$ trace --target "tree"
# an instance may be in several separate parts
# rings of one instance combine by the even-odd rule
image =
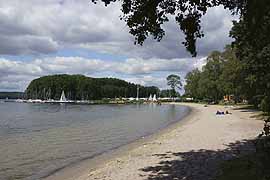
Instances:
[[[160,97],[165,98],[169,97],[173,94],[175,94],[175,96],[180,96],[180,94],[179,93],[174,91],[171,89],[164,89],[166,90],[162,90],[160,93]]]
[[[217,102],[223,97],[224,93],[221,81],[220,80],[220,76],[222,73],[224,65],[224,60],[222,56],[222,53],[218,51],[214,51],[208,56],[207,60],[207,64],[203,67],[203,71],[202,76],[199,83],[199,88],[201,92],[200,93],[205,97],[212,100],[213,101]]]
[[[258,107],[263,104],[268,103],[269,98],[270,94],[270,70],[269,72],[270,64],[270,41],[269,37],[270,27],[270,13],[269,0],[267,5],[264,0],[262,1],[258,1],[256,6],[253,8],[254,14],[254,20],[249,20],[246,18],[242,18],[239,22],[235,22],[230,34],[235,40],[233,44],[236,51],[237,58],[241,61],[242,67],[241,73],[242,77],[241,86],[243,87],[242,92],[250,103]],[[255,8],[260,5],[261,9]],[[249,28],[253,26],[257,28]],[[255,4],[255,1],[252,3]]]
[[[222,73],[220,77],[220,82],[222,83],[222,87],[226,95],[234,95],[234,99],[236,103],[239,102],[241,97],[243,98],[243,91],[244,91],[242,83],[243,81],[242,66],[243,68],[241,61],[236,57],[235,50],[236,49],[231,46],[227,45],[225,48],[225,50],[222,54],[223,58],[225,59],[224,63],[224,67]]]
[[[123,14],[120,18],[125,21],[130,30],[129,32],[135,37],[135,43],[142,45],[146,38],[150,35],[154,37],[157,41],[161,40],[165,34],[165,30],[161,26],[168,21],[170,16],[174,17],[181,30],[185,35],[185,40],[183,44],[186,48],[193,56],[197,56],[196,45],[196,39],[204,37],[203,32],[201,29],[201,19],[208,9],[213,7],[220,6],[230,10],[234,14],[238,14],[240,18],[247,24],[249,30],[253,35],[260,34],[261,30],[257,25],[263,22],[263,18],[270,10],[270,5],[269,0],[219,0],[177,0],[90,0],[95,3],[99,1],[103,2],[106,6],[112,2],[119,1],[122,5],[122,10]]]
[[[185,94],[199,100],[211,100],[217,102],[223,99],[223,95],[234,95],[238,100],[243,91],[242,85],[242,81],[243,76],[241,72],[242,72],[242,63],[236,58],[235,51],[231,46],[226,46],[223,52],[214,51],[208,56],[206,65],[202,68],[202,72],[196,69],[188,73],[186,77]]]
[[[199,83],[201,78],[201,74],[202,72],[197,69],[196,69],[192,71],[187,74],[185,78],[186,80],[186,84],[184,88],[185,90],[185,95],[189,97],[192,97],[198,99],[202,99],[202,98],[199,87]]]
[[[173,91],[173,97],[175,96],[176,92],[175,88],[176,90],[176,88],[180,90],[182,89],[182,84],[180,76],[173,74],[172,74],[168,76],[167,79],[167,85],[171,87]]]

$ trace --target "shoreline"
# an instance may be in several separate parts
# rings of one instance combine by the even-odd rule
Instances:
[[[148,143],[150,143],[156,139],[174,129],[187,123],[189,123],[190,119],[189,117],[195,115],[191,113],[193,113],[194,109],[193,108],[186,105],[175,103],[162,103],[165,104],[179,105],[187,107],[188,109],[184,117],[174,122],[169,124],[165,127],[158,129],[156,132],[147,134],[147,135],[123,145],[101,153],[88,158],[84,160],[80,161],[59,169],[52,173],[42,178],[42,179],[47,180],[71,180],[76,179],[81,176],[81,172],[83,174],[87,171],[94,171],[98,169],[110,161],[122,156],[122,155],[126,154],[139,146],[142,146]]]
[[[243,132],[235,134],[232,139],[227,131],[224,133],[228,136],[224,138],[222,136],[217,138],[221,140],[221,144],[217,141],[211,136],[205,139],[201,139],[202,134],[206,128],[209,132],[206,131],[205,134],[211,134],[213,130],[208,124],[202,124],[203,119],[207,122],[207,111],[211,110],[211,115],[208,119],[225,118],[230,117],[230,114],[223,117],[218,117],[212,114],[216,109],[220,109],[225,107],[217,106],[203,107],[203,105],[186,103],[173,103],[176,105],[181,105],[188,106],[190,109],[189,113],[181,120],[172,124],[171,124],[155,133],[120,147],[109,152],[107,152],[92,159],[84,161],[73,166],[65,168],[44,179],[49,180],[60,180],[64,179],[67,180],[76,179],[80,180],[101,179],[145,179],[145,177],[150,176],[148,171],[143,172],[142,169],[151,165],[155,165],[159,162],[160,158],[153,155],[158,154],[167,154],[170,156],[169,150],[171,152],[175,151],[179,152],[192,151],[202,149],[209,149],[213,150],[224,149],[226,145],[223,145],[239,140],[255,137],[255,132],[259,130],[261,127],[262,122],[257,121],[249,122],[256,125],[252,132],[245,134]],[[228,123],[220,121],[227,126],[233,126],[233,124],[242,123],[243,119],[248,119],[249,117],[231,109],[229,110],[233,112],[233,121]],[[214,121],[218,131],[221,126]],[[199,136],[194,139],[193,135]],[[211,142],[210,139],[215,140],[215,142]],[[169,159],[175,157],[167,157]]]

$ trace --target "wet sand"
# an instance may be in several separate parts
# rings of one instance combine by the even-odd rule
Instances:
[[[47,178],[50,180],[90,180],[94,179],[117,180],[165,179],[209,180],[212,179],[219,173],[219,166],[222,162],[254,151],[253,140],[261,131],[264,123],[251,117],[257,113],[249,110],[235,110],[231,107],[227,108],[220,106],[211,106],[205,107],[199,104],[181,103],[181,105],[186,105],[192,108],[191,113],[182,121],[174,124],[152,136],[142,139],[109,153],[88,161],[83,162],[59,172]],[[222,111],[229,110],[232,114],[219,116],[215,115],[217,110]]]

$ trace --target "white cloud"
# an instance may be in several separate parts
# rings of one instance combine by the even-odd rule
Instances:
[[[181,75],[184,79],[185,74],[195,68],[200,68],[206,58],[201,58],[200,60],[192,59],[174,59],[170,60],[162,59],[127,59],[124,61],[119,62],[111,61],[107,61],[96,59],[88,59],[80,57],[57,57],[53,58],[38,59],[31,61],[14,61],[6,59],[0,59],[0,89],[7,89],[7,82],[10,82],[10,89],[24,90],[30,81],[38,77],[51,74],[82,74],[90,76],[96,76],[97,73],[102,73],[113,74],[113,77],[125,79],[132,82],[144,85],[154,85],[163,88],[166,76],[171,73],[175,73]]]
[[[123,79],[129,82],[132,82],[136,84],[139,84],[145,86],[156,86],[162,89],[164,89],[168,88],[166,84],[166,75],[165,77],[161,77],[150,75],[145,75],[136,77],[129,78],[125,78]]]
[[[166,35],[161,43],[148,39],[143,46],[134,46],[133,43],[134,38],[128,33],[128,29],[124,22],[119,20],[120,8],[119,4],[115,3],[106,8],[103,4],[94,5],[87,0],[29,0],[25,1],[19,0],[0,0],[0,55],[15,55],[19,60],[21,55],[34,57],[35,60],[29,61],[14,61],[0,57],[0,89],[17,90],[23,90],[32,79],[45,75],[59,73],[82,74],[99,77],[108,75],[147,85],[155,85],[165,89],[166,84],[165,79],[168,74],[172,73],[179,74],[183,79],[187,72],[195,68],[201,68],[205,61],[205,57],[210,51],[223,49],[224,45],[232,41],[228,37],[228,33],[232,25],[231,20],[233,19],[229,12],[223,10],[221,6],[210,10],[202,20],[203,28],[205,32],[206,36],[198,42],[199,57],[196,59],[191,58],[181,43],[184,39],[183,35],[173,20],[164,26],[166,31]],[[72,49],[75,48],[90,50],[93,52],[103,52],[113,56],[115,54],[129,57],[123,61],[106,61],[98,59],[88,59],[81,57],[56,57],[44,58],[43,54],[51,54],[56,53],[60,50]],[[70,52],[70,56],[75,56]]]
[[[147,40],[143,47],[133,45],[133,37],[128,33],[128,29],[123,21],[119,21],[120,10],[121,8],[118,3],[114,3],[107,7],[100,3],[95,5],[86,0],[45,0],[41,1],[37,0],[29,0],[25,1],[17,0],[10,0],[8,1],[0,0],[0,41],[6,43],[1,43],[0,48],[0,54],[20,55],[21,54],[45,54],[57,52],[60,49],[71,47],[79,47],[112,54],[116,54],[127,55],[128,57],[153,58],[163,58],[167,59],[176,58],[181,58],[189,56],[182,44],[183,39],[183,35],[173,20],[164,26],[166,30],[166,36],[161,43],[156,42],[152,40]],[[224,11],[222,7],[218,7],[209,11],[202,20],[203,28],[207,36],[198,42],[199,51],[200,55],[204,56],[214,49],[221,49],[232,40],[228,36],[228,32],[232,25],[231,20],[233,19],[228,11]]]

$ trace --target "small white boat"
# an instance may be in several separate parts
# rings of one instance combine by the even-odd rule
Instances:
[[[16,99],[15,102],[22,103],[26,102],[26,100],[22,99]]]
[[[32,100],[32,103],[44,103],[44,101],[40,99],[36,99]]]
[[[155,93],[152,99],[152,101],[156,102],[157,100],[156,95]]]
[[[67,99],[66,99],[64,91],[63,90],[59,101],[60,102],[67,102]]]
[[[68,100],[66,97],[64,91],[62,91],[61,96],[59,100],[60,101],[51,101],[51,103],[73,103],[76,101]]]
[[[153,98],[151,93],[148,99],[148,101],[153,101]]]

